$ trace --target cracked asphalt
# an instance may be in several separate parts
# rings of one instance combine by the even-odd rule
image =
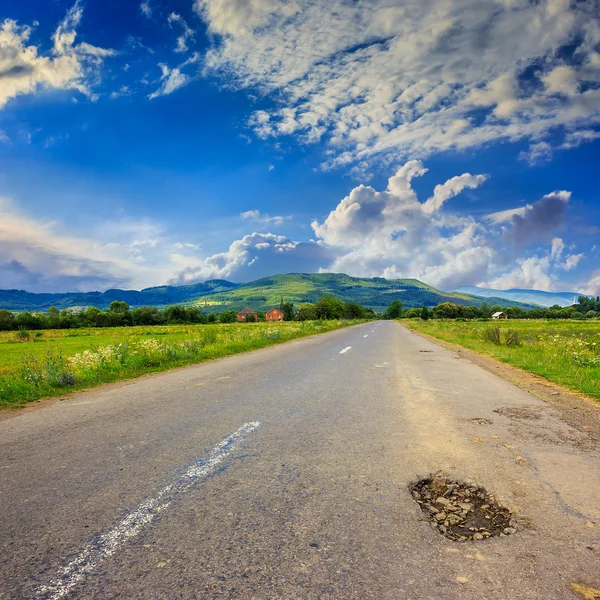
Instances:
[[[567,424],[553,407],[454,353],[408,331],[392,321],[364,324],[258,351],[76,394],[69,399],[12,414],[0,422],[0,598],[241,599],[577,599],[571,584],[600,589],[600,449],[582,433]],[[481,484],[514,513],[519,524],[515,535],[476,542],[455,543],[436,532],[410,495],[409,484],[441,470],[454,479]]]

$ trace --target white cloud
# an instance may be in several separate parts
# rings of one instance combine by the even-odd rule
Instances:
[[[114,50],[101,48],[83,42],[76,44],[76,30],[82,18],[83,10],[78,0],[59,24],[52,37],[53,47],[49,55],[40,54],[39,47],[29,43],[34,29],[29,26],[21,26],[14,20],[7,19],[0,25],[0,109],[17,96],[34,93],[40,89],[57,90],[75,90],[93,99],[92,87],[97,82],[103,59],[116,54]]]
[[[160,79],[161,83],[160,87],[148,96],[151,100],[158,97],[171,94],[176,90],[186,85],[195,79],[196,75],[190,75],[183,72],[184,69],[199,62],[200,58],[199,54],[194,53],[191,57],[178,66],[171,69],[166,63],[158,63],[162,73]]]
[[[548,272],[551,265],[551,261],[549,256],[539,257],[536,256],[517,260],[517,265],[510,271],[489,282],[489,287],[497,289],[512,289],[516,288],[525,289],[552,290],[555,280]]]
[[[530,204],[526,206],[513,209],[509,209],[489,214],[485,216],[485,220],[494,225],[498,225],[512,221],[513,216],[517,215],[522,217],[532,208]]]
[[[240,217],[245,220],[250,220],[254,222],[266,224],[281,225],[287,220],[291,220],[291,216],[271,216],[261,213],[259,210],[255,209],[254,210],[250,210],[240,213]]]
[[[175,25],[179,27],[182,31],[181,35],[177,39],[177,43],[174,51],[178,53],[185,53],[188,49],[187,41],[192,41],[194,38],[194,31],[190,28],[185,20],[179,14],[172,12],[168,18],[168,22],[171,27]]]
[[[411,184],[413,178],[423,175],[427,171],[420,161],[409,161],[389,179],[387,189],[380,192],[369,186],[360,185],[352,190],[327,217],[323,223],[313,222],[312,227],[321,242],[337,250],[336,260],[325,269],[363,276],[381,276],[394,278],[415,277],[437,286],[452,287],[466,281],[474,282],[485,276],[494,253],[493,249],[485,239],[483,226],[470,217],[461,217],[441,211],[447,200],[467,187],[473,188],[482,184],[487,177],[467,174],[453,178],[436,187],[433,196],[424,202],[420,202]]]
[[[328,249],[314,242],[301,242],[293,241],[286,237],[270,233],[252,233],[232,243],[227,251],[212,255],[184,269],[171,278],[169,283],[177,285],[216,278],[223,278],[235,281],[248,281],[278,273],[293,272],[316,272],[321,265],[331,262],[332,254]]]
[[[428,213],[432,213],[440,209],[447,200],[455,196],[467,188],[475,189],[489,178],[485,175],[473,176],[467,173],[460,176],[454,177],[443,184],[435,187],[433,196],[424,204],[423,209]]]
[[[566,0],[517,1],[491,0],[408,0],[400,5],[384,0],[349,2],[342,0],[195,0],[196,10],[206,21],[217,42],[206,56],[206,73],[219,73],[227,86],[257,89],[279,101],[277,108],[257,111],[249,121],[260,137],[298,135],[309,143],[323,138],[331,147],[326,167],[367,163],[382,155],[397,157],[423,157],[438,151],[469,148],[497,140],[529,139],[537,144],[533,153],[549,154],[542,136],[553,130],[565,133],[565,140],[600,123],[600,63],[597,1],[573,3]]]
[[[586,257],[582,252],[578,254],[572,255],[567,256],[561,266],[562,269],[566,271],[570,271],[574,269],[579,265],[580,261]]]
[[[152,16],[153,10],[150,4],[149,0],[142,0],[142,1],[139,8],[140,12],[147,18],[151,18]]]
[[[554,260],[558,260],[562,257],[565,247],[564,241],[560,238],[553,238],[551,246],[551,258]]]
[[[583,292],[586,294],[596,296],[600,296],[600,270],[594,272],[590,280],[585,285]]]

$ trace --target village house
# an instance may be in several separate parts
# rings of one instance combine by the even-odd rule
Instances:
[[[258,321],[258,313],[249,307],[247,305],[245,308],[240,311],[237,315],[237,318],[238,322],[244,322],[248,319],[246,318],[250,315],[254,315],[254,321]]]
[[[284,314],[279,308],[275,307],[274,307],[267,312],[265,316],[266,321],[284,321]]]
[[[508,319],[508,315],[506,313],[502,312],[497,312],[492,315],[492,319],[497,320],[503,320]]]

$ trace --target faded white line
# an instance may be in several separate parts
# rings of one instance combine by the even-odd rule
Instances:
[[[213,448],[205,459],[200,459],[186,468],[184,472],[172,483],[163,488],[156,497],[141,504],[114,528],[86,546],[77,557],[59,570],[54,580],[38,589],[33,597],[47,600],[58,600],[67,596],[90,573],[104,560],[114,555],[126,542],[135,537],[151,522],[157,514],[168,508],[178,494],[184,493],[197,483],[210,475],[250,433],[260,426],[260,422],[248,422]]]
[[[366,334],[362,337],[367,338],[368,336],[368,334]]]
[[[340,354],[344,354],[350,350],[353,347],[349,346],[340,351]]]

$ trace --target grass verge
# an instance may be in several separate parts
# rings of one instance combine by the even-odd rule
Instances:
[[[0,408],[21,406],[25,403],[76,390],[196,363],[257,349],[311,335],[330,331],[362,322],[363,321],[327,321],[181,326],[146,327],[76,330],[71,337],[68,331],[47,331],[42,338],[20,341],[13,335],[3,335],[0,339]]]
[[[541,376],[551,381],[600,400],[600,322],[564,321],[521,321],[487,322],[425,321],[414,319],[401,321],[404,325],[437,338],[463,347]]]

